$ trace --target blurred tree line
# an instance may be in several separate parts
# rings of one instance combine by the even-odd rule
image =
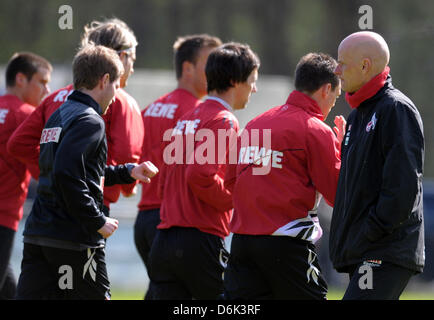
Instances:
[[[394,85],[409,96],[420,110],[423,118],[426,141],[425,176],[434,177],[434,127],[430,124],[434,119],[434,111],[431,107],[431,94],[434,84],[434,62],[432,57],[434,46],[434,1],[416,0],[385,0],[381,1],[357,0],[220,0],[216,1],[194,0],[96,0],[90,1],[66,0],[0,0],[0,64],[4,64],[15,51],[26,50],[35,52],[47,58],[54,64],[69,64],[74,56],[84,25],[95,19],[107,17],[117,17],[125,21],[134,31],[138,39],[136,68],[172,69],[172,44],[179,35],[198,33],[207,33],[219,36],[224,41],[235,41],[248,43],[261,59],[261,73],[291,76],[300,57],[308,52],[319,51],[337,56],[337,48],[341,40],[348,34],[359,30],[359,19],[364,15],[358,12],[361,5],[370,5],[373,10],[373,30],[383,35],[389,45],[391,53],[390,67]],[[73,10],[73,30],[63,30],[59,28],[58,21],[61,16],[58,11],[62,4],[69,4]],[[327,122],[331,125],[335,114],[349,115],[350,110],[342,95]]]

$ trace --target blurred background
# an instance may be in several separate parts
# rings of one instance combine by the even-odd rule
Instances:
[[[4,66],[15,51],[32,51],[47,58],[54,66],[51,85],[53,91],[71,82],[71,64],[85,24],[106,17],[116,17],[125,21],[133,30],[139,42],[135,71],[126,89],[138,101],[141,108],[175,87],[176,83],[172,66],[172,46],[177,37],[186,34],[207,33],[218,36],[224,41],[234,41],[248,43],[261,59],[258,92],[252,96],[247,109],[235,112],[242,127],[255,116],[273,107],[284,103],[293,87],[292,78],[295,67],[300,57],[309,52],[325,52],[337,57],[337,48],[341,40],[350,33],[360,31],[360,26],[366,23],[366,11],[359,12],[360,7],[367,5],[372,9],[372,30],[381,34],[388,43],[391,53],[390,67],[394,85],[411,98],[422,115],[426,142],[425,159],[425,193],[424,197],[427,265],[425,272],[413,278],[407,290],[426,293],[426,298],[433,289],[434,271],[432,265],[434,261],[434,186],[430,181],[434,176],[434,109],[432,105],[434,82],[434,1],[416,0],[411,1],[397,0],[370,1],[366,0],[221,0],[215,1],[193,0],[96,0],[92,1],[64,0],[0,0],[0,94],[4,93]],[[121,219],[121,227],[114,236],[109,239],[107,250],[107,265],[114,290],[136,292],[139,299],[147,286],[148,278],[134,246],[132,231],[140,194],[140,189],[139,194],[131,198],[122,198],[112,207],[112,215]],[[349,280],[332,269],[328,258],[327,243],[328,235],[326,231],[318,246],[320,259],[330,287],[341,290]],[[32,202],[35,183],[33,180],[25,210],[25,216],[16,237],[13,262],[18,277],[22,252],[22,228]],[[332,127],[335,115],[341,114],[347,117],[350,110],[342,94],[326,121]],[[59,13],[60,5],[69,5],[72,9],[72,29],[60,29],[59,22],[64,13]],[[320,215],[323,227],[327,232],[332,210],[322,203]],[[226,242],[230,246],[230,236]]]

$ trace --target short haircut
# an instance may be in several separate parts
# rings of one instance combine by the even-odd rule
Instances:
[[[132,48],[137,46],[138,42],[132,30],[128,27],[126,23],[121,20],[116,18],[108,19],[102,21],[93,21],[84,27],[84,32],[81,39],[81,47],[82,47],[92,42],[96,45],[101,45],[112,49],[118,52]]]
[[[215,90],[219,93],[225,92],[236,83],[242,83],[247,81],[247,79],[254,69],[259,68],[260,62],[256,54],[252,51],[248,45],[232,42],[230,42],[215,49],[211,52],[207,62],[205,71],[207,80],[208,93]]]
[[[313,93],[325,84],[330,83],[333,91],[335,89],[339,82],[339,77],[333,73],[337,65],[336,60],[328,54],[320,53],[309,53],[302,57],[296,66],[295,75],[295,89],[301,92]]]
[[[95,88],[100,80],[105,74],[109,74],[111,83],[116,80],[121,76],[124,71],[123,65],[116,51],[106,47],[99,45],[88,44],[79,51],[74,58],[73,63],[73,83],[75,89],[81,89],[83,88],[91,90]]]
[[[178,37],[173,46],[174,54],[174,63],[177,80],[182,77],[182,67],[184,62],[187,61],[195,64],[199,55],[200,50],[203,48],[215,48],[222,45],[222,41],[217,37],[211,36],[207,34],[200,34],[196,35],[190,35],[182,37]]]
[[[43,68],[47,69],[51,72],[53,68],[51,64],[44,58],[40,56],[30,52],[19,52],[14,54],[9,61],[6,70],[6,87],[15,87],[16,74],[20,73],[24,74],[29,81],[30,81],[34,74],[38,72],[38,70]]]

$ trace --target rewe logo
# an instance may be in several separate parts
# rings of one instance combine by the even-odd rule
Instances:
[[[66,89],[58,92],[58,93],[53,100],[53,102],[64,102],[69,95],[74,91],[72,90],[66,90]]]
[[[185,134],[186,135],[191,134],[195,134],[197,128],[201,120],[200,119],[196,119],[194,120],[182,120],[178,121],[174,129],[173,128],[172,136]]]
[[[371,132],[369,131],[374,130],[378,119],[376,117],[376,113],[374,113],[372,117],[370,122],[367,124],[366,128],[366,132]]]
[[[159,102],[150,105],[147,109],[144,115],[144,116],[155,117],[174,119],[174,115],[178,106],[177,104],[163,104]]]
[[[55,127],[53,128],[49,128],[43,129],[41,136],[40,143],[41,144],[50,143],[48,142],[53,142],[57,143],[59,140],[62,129],[61,127]]]
[[[264,147],[259,148],[259,146],[249,146],[245,147],[241,147],[239,154],[238,164],[251,164],[268,166],[271,158],[272,161],[271,166],[275,168],[282,168],[282,164],[283,153],[275,150],[267,149]]]

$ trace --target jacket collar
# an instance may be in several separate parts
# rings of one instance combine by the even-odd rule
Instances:
[[[231,112],[233,112],[233,108],[224,100],[218,97],[214,96],[208,96],[207,95],[206,100],[213,100],[219,103],[223,106],[228,110]]]
[[[100,115],[102,114],[102,109],[98,103],[90,96],[78,90],[74,90],[68,97],[68,100],[74,100],[89,106],[92,108]]]
[[[353,109],[358,108],[360,104],[374,96],[375,96],[378,91],[383,88],[389,76],[390,68],[387,66],[382,72],[373,78],[358,90],[352,94],[346,93],[345,98],[346,100]]]
[[[324,120],[324,116],[317,102],[313,99],[307,95],[299,91],[295,90],[293,91],[292,91],[288,98],[286,102],[286,104],[292,105],[300,108],[303,109],[323,121]]]

